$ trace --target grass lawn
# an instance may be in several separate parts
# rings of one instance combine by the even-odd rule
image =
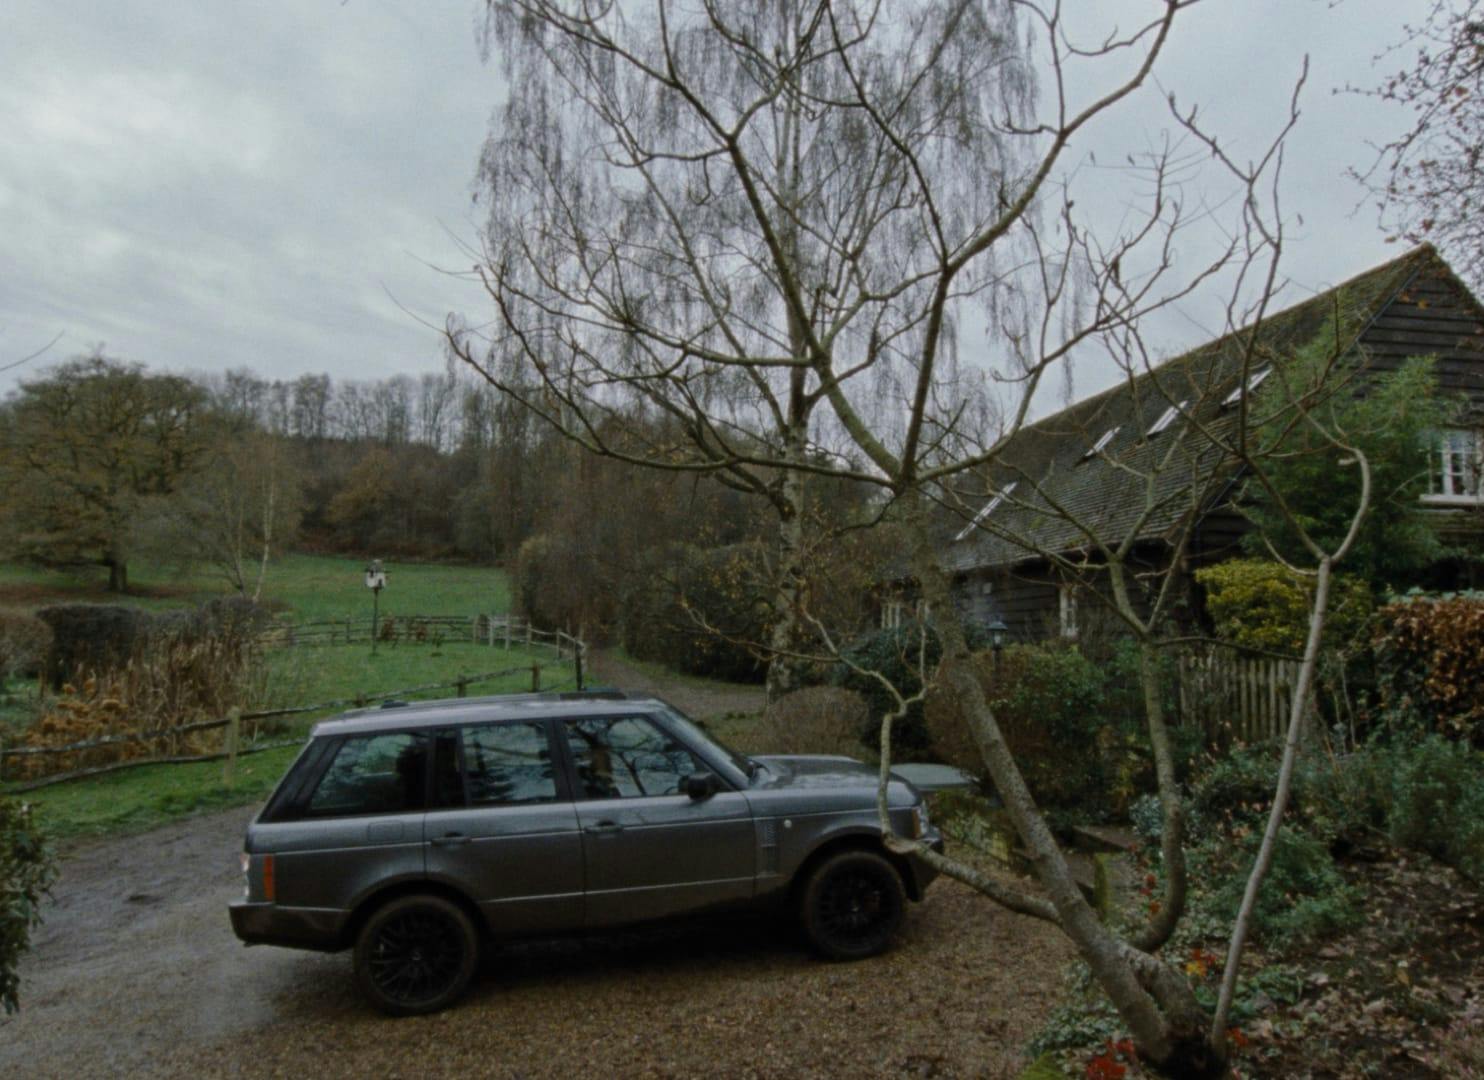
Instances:
[[[231,591],[224,579],[205,568],[184,573],[172,568],[139,563],[130,566],[130,593],[121,597],[106,590],[106,574],[101,568],[74,574],[0,562],[0,605],[31,607],[70,602],[124,603],[152,609],[194,605]],[[505,572],[494,567],[384,562],[389,581],[379,600],[382,615],[467,615],[505,612],[510,602]],[[305,620],[370,615],[372,597],[364,585],[364,561],[330,556],[290,555],[269,566],[263,599],[294,617]]]
[[[222,761],[185,764],[142,766],[90,779],[62,783],[25,794],[24,799],[38,807],[40,827],[51,840],[143,831],[185,816],[264,800],[299,751],[299,746],[288,746],[239,757],[233,784],[224,783]]]
[[[531,665],[540,664],[542,689],[574,689],[576,679],[570,658],[559,665],[551,649],[510,649],[459,642],[436,647],[426,644],[380,645],[374,656],[367,644],[311,646],[270,650],[265,654],[259,689],[255,691],[255,707],[267,708],[364,697],[371,700],[414,687],[452,682],[462,677],[518,669],[496,680],[473,683],[467,688],[470,696],[529,691],[532,687]],[[453,688],[401,695],[413,699],[453,697]]]
[[[433,645],[381,645],[373,657],[369,645],[304,647],[268,651],[258,675],[252,707],[277,707],[365,697],[369,702],[415,686],[455,682],[459,677],[515,668],[519,670],[498,680],[470,684],[470,696],[530,690],[532,663],[542,665],[542,689],[564,689],[575,685],[572,663],[557,664],[553,651],[492,648],[461,641]],[[242,757],[233,784],[223,784],[221,762],[139,767],[96,778],[68,782],[26,794],[25,798],[41,807],[47,833],[57,837],[140,831],[188,814],[253,802],[266,796],[296,751],[291,747]],[[0,606],[34,607],[67,602],[124,603],[153,610],[193,605],[230,592],[226,582],[206,569],[185,573],[139,562],[130,566],[131,593],[121,597],[108,593],[103,571],[72,574],[0,563]],[[389,581],[379,600],[382,615],[468,615],[506,612],[510,600],[505,574],[495,567],[384,563]],[[270,566],[263,598],[288,616],[304,621],[351,616],[370,618],[371,595],[364,585],[363,560],[296,554]],[[29,684],[0,692],[0,739],[12,739],[33,714],[34,688]],[[315,715],[296,718],[278,738],[306,732]],[[399,696],[414,698],[453,697],[453,688]]]
[[[505,571],[494,567],[383,562],[388,582],[380,597],[379,611],[382,616],[415,615],[470,615],[508,611],[509,593]],[[264,592],[269,603],[281,604],[295,616],[307,620],[370,615],[372,596],[364,584],[364,561],[328,556],[295,555],[284,559],[270,569]]]

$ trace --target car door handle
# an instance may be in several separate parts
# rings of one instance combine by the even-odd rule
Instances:
[[[586,827],[585,831],[591,834],[598,835],[610,835],[618,833],[623,830],[624,826],[616,822],[609,820],[605,820]]]
[[[464,845],[469,843],[471,838],[466,835],[459,833],[448,833],[441,836],[432,838],[430,842],[433,846],[444,847],[451,847]]]

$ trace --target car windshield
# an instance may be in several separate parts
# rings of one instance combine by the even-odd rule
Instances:
[[[738,769],[750,778],[755,774],[759,767],[757,762],[727,746],[673,706],[665,705],[664,713],[669,722],[686,738],[694,743],[700,743],[713,747],[730,761]]]

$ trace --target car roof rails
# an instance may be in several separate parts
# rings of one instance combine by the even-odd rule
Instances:
[[[566,701],[595,700],[614,700],[621,701],[630,699],[630,695],[619,688],[607,686],[590,687],[575,691],[565,691],[558,694],[558,699]]]

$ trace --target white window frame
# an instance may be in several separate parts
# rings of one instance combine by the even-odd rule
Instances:
[[[881,623],[881,629],[894,629],[900,626],[903,620],[904,606],[902,600],[889,600],[884,603],[882,608]]]
[[[1245,387],[1239,386],[1230,393],[1222,402],[1222,408],[1234,406],[1240,401],[1244,391],[1249,395],[1256,390],[1271,373],[1272,367],[1264,367],[1249,374]]]
[[[998,491],[962,530],[953,537],[955,543],[967,538],[1016,488],[1018,481],[1012,481],[1007,485]]]
[[[1430,456],[1428,493],[1422,496],[1422,501],[1428,505],[1451,506],[1484,506],[1484,430],[1450,429],[1439,433]]]
[[[905,600],[893,599],[883,603],[881,611],[881,629],[895,629],[900,627],[906,622],[907,609]],[[913,619],[920,622],[926,620],[931,612],[931,604],[922,599],[917,599],[913,606]]]
[[[1175,404],[1171,404],[1147,431],[1148,436],[1153,437],[1168,429],[1177,419],[1184,414],[1190,404],[1190,399],[1186,398]]]
[[[1077,597],[1072,585],[1063,583],[1058,589],[1058,625],[1060,637],[1067,640],[1076,640],[1079,635],[1077,623]]]
[[[1121,425],[1117,425],[1104,432],[1093,445],[1084,454],[1081,460],[1088,460],[1103,451],[1121,429]]]

